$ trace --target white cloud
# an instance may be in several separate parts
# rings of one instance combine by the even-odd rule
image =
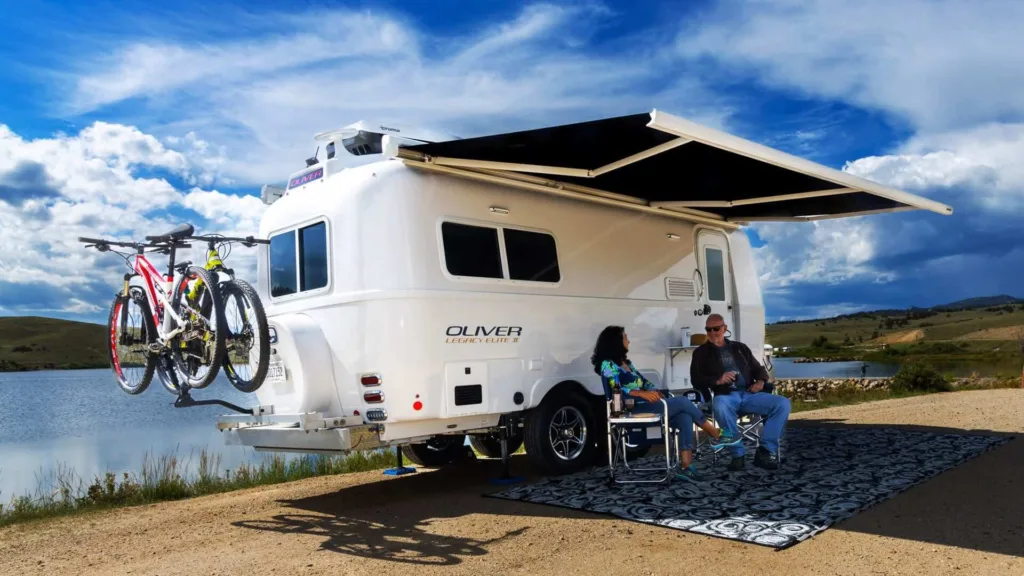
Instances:
[[[721,2],[705,16],[694,20],[678,37],[679,53],[688,58],[708,58],[731,66],[774,86],[796,89],[815,96],[834,99],[898,114],[926,130],[943,130],[966,127],[1000,118],[1024,116],[1024,53],[1021,49],[1020,29],[1024,28],[1024,3],[1015,0],[966,2],[955,0],[858,0],[790,0],[751,2],[732,0]]]
[[[598,5],[530,5],[506,22],[494,23],[455,37],[432,36],[391,15],[334,10],[287,18],[315,25],[289,27],[294,33],[258,31],[244,40],[169,43],[166,39],[141,40],[108,47],[109,56],[99,59],[86,55],[74,66],[73,82],[62,89],[78,113],[125,101],[139,102],[153,110],[175,109],[174,123],[146,128],[169,137],[191,132],[224,151],[212,172],[245,184],[277,183],[304,166],[301,160],[313,153],[315,133],[365,119],[420,125],[464,135],[639,112],[667,103],[651,96],[672,96],[671,104],[698,120],[717,126],[728,113],[728,105],[711,97],[695,79],[668,83],[667,78],[683,77],[652,39],[640,35],[621,49],[604,51],[580,50],[588,35],[611,19],[608,10]]]
[[[185,156],[168,148],[160,140],[133,127],[98,122],[73,135],[59,134],[51,138],[25,140],[4,125],[0,125],[0,290],[4,290],[4,312],[9,313],[43,312],[88,316],[103,311],[112,293],[94,294],[87,289],[104,285],[115,286],[125,268],[117,257],[90,250],[76,240],[80,236],[138,240],[178,224],[183,218],[185,209],[194,211],[200,218],[189,218],[203,232],[246,235],[255,233],[263,205],[253,196],[239,196],[195,188],[184,194],[167,179],[151,175],[162,170],[185,181],[194,179]],[[250,258],[242,266],[247,270],[252,269]],[[202,257],[200,248],[195,256]]]
[[[796,284],[836,284],[856,278],[868,277],[877,282],[888,282],[894,279],[893,273],[875,269],[871,264],[877,250],[876,241],[878,237],[877,218],[850,218],[797,224],[791,223],[762,223],[751,226],[766,244],[755,250],[762,288],[767,292],[777,291]]]
[[[898,154],[863,158],[847,164],[845,171],[896,187],[914,191],[928,191],[938,188],[951,189],[962,202],[976,204],[985,209],[1001,213],[1024,211],[1024,143],[1024,123],[989,123],[974,128],[934,134],[919,134],[906,143]]]
[[[801,306],[799,313],[787,315],[781,315],[776,318],[776,321],[791,321],[806,320],[828,318],[865,311],[873,308],[869,305],[854,303],[844,302],[840,303],[821,306],[810,306],[812,307]]]
[[[845,171],[919,194],[941,197],[959,212],[949,219],[878,217],[824,221],[811,225],[762,224],[754,228],[769,243],[756,251],[766,289],[780,294],[797,286],[822,286],[853,280],[885,283],[895,281],[906,269],[888,269],[879,259],[928,251],[954,230],[966,228],[988,231],[1024,208],[1024,127],[1017,123],[1024,115],[1024,59],[1019,32],[1024,26],[1024,3],[1015,1],[889,0],[783,0],[771,2],[723,1],[690,22],[676,39],[679,56],[709,62],[769,86],[884,112],[917,133],[889,154],[848,161]],[[796,134],[794,147],[804,152],[827,143],[811,134]]]

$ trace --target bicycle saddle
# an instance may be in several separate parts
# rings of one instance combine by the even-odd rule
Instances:
[[[163,242],[176,240],[189,237],[194,234],[194,226],[190,224],[183,224],[164,234],[146,237],[147,240],[153,242]]]
[[[173,268],[180,273],[184,273],[186,269],[192,265],[192,261],[184,261],[177,263]]]

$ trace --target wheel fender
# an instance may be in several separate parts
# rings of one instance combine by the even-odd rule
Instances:
[[[536,380],[529,389],[524,407],[526,409],[537,407],[553,390],[572,390],[581,391],[595,397],[604,397],[604,392],[599,378],[596,374],[591,378],[582,378],[573,380],[545,378]]]

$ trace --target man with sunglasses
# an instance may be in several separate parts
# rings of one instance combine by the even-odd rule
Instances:
[[[707,401],[711,398],[710,392],[714,392],[713,411],[718,425],[735,437],[739,435],[737,424],[737,413],[750,413],[762,415],[765,419],[760,446],[755,454],[754,465],[775,471],[778,467],[778,444],[792,406],[787,398],[772,394],[768,373],[743,343],[727,339],[725,335],[728,328],[720,314],[712,314],[707,317],[705,324],[708,340],[694,351],[690,371],[694,388],[700,391]],[[733,457],[728,467],[730,471],[743,470],[745,451],[743,444],[730,447]]]

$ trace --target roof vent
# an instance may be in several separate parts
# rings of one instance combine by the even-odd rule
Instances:
[[[693,281],[679,278],[666,278],[666,284],[667,298],[670,300],[696,300],[696,288]]]

